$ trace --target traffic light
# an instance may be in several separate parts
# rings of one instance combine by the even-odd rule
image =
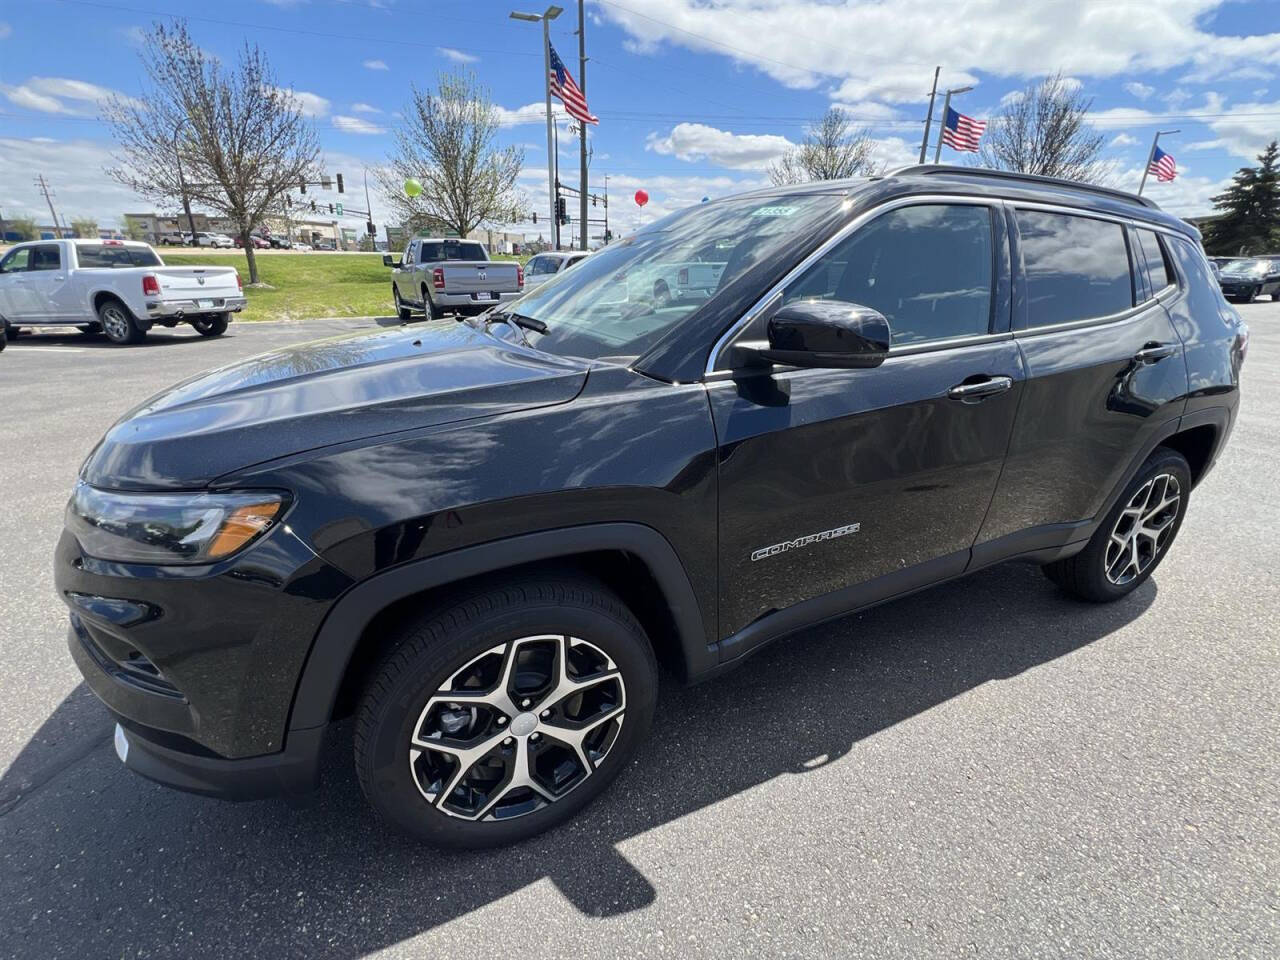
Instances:
[[[311,212],[316,212],[316,203],[314,199],[310,203],[310,208]]]
[[[567,207],[565,197],[559,196],[556,201],[556,206],[557,218],[560,224],[567,224]]]
[[[328,212],[332,215],[334,212],[334,205],[329,203],[328,208]]]
[[[367,233],[371,238],[376,236],[376,228],[374,223],[371,220],[366,222]]]
[[[307,185],[305,180],[299,180],[300,187],[300,191],[302,194],[306,194],[306,187]]]
[[[344,184],[343,175],[339,172],[336,176],[337,193],[344,193]]]
[[[592,206],[596,208],[598,197],[594,193],[591,197]]]
[[[535,226],[538,221],[538,216],[535,210],[532,215],[532,222]]]

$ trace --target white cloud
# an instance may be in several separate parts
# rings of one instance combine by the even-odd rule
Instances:
[[[1212,212],[1213,206],[1211,197],[1223,191],[1229,178],[1219,180],[1209,177],[1191,175],[1191,168],[1179,160],[1179,175],[1171,182],[1159,182],[1153,177],[1148,177],[1143,195],[1153,200],[1164,210],[1181,217],[1204,215]],[[1123,189],[1136,192],[1142,179],[1143,168],[1138,164],[1121,171],[1116,185]]]
[[[320,95],[306,91],[293,90],[288,92],[298,104],[303,114],[308,117],[317,118],[326,116],[330,109],[330,101]]]
[[[534,123],[545,123],[546,116],[545,107],[545,102],[530,103],[514,109],[496,105],[494,107],[500,126],[515,126]],[[561,105],[553,102],[552,108],[554,117],[558,120],[568,116]]]
[[[665,137],[652,132],[646,140],[645,149],[664,155],[672,156],[687,162],[707,161],[719,166],[741,170],[762,170],[795,145],[785,137],[776,135],[737,134],[700,123],[678,123]]]
[[[1126,133],[1121,133],[1109,142],[1109,146],[1113,148],[1124,148],[1133,146],[1139,143],[1138,139]]]
[[[385,133],[386,129],[360,117],[341,115],[335,115],[332,119],[333,127],[345,133],[364,135],[377,135]]]
[[[84,81],[60,77],[30,77],[26,82],[16,87],[0,87],[7,99],[18,106],[47,113],[87,116],[95,114],[103,102],[114,96],[129,105],[139,105],[137,101],[114,90]]]
[[[388,66],[382,59],[367,59],[363,61],[363,65],[366,69],[376,71],[385,71],[390,70]]]
[[[1147,84],[1135,81],[1124,84],[1124,89],[1133,96],[1141,100],[1146,100],[1155,93],[1155,88]]]
[[[379,114],[383,112],[380,108],[363,102],[357,102],[352,105],[351,109],[353,112],[371,114]]]
[[[479,58],[475,56],[454,48],[444,47],[437,47],[436,50],[442,56],[456,63],[475,63]]]
[[[874,101],[860,101],[852,103],[837,102],[832,104],[833,108],[844,112],[850,116],[855,122],[871,124],[881,121],[895,120],[901,116],[901,112],[895,108],[886,104]]]
[[[1211,12],[1228,0],[1175,0],[1154,6],[1147,0],[1042,0],[1036,3],[1010,4],[993,0],[972,0],[943,5],[931,0],[834,4],[825,0],[648,0],[641,3],[600,5],[600,14],[626,32],[633,52],[650,53],[669,44],[729,58],[793,88],[812,88],[831,78],[837,82],[835,100],[846,102],[873,99],[895,103],[917,102],[926,97],[935,63],[951,65],[940,89],[972,82],[977,70],[989,76],[1027,80],[1059,69],[1072,78],[1114,77],[1185,68],[1199,81],[1245,69],[1252,73],[1280,67],[1280,32],[1228,37],[1207,30]]]
[[[59,141],[47,137],[15,138],[0,137],[0,208],[6,216],[32,216],[40,222],[48,222],[49,214],[42,197],[31,183],[32,172],[38,170],[44,174],[55,191],[55,206],[61,220],[84,216],[97,219],[101,225],[118,224],[122,213],[148,211],[155,206],[107,177],[102,168],[113,148],[109,142],[82,140]]]
[[[1001,97],[999,102],[1001,107],[1007,107],[1014,104],[1019,103],[1025,99],[1026,95],[1025,90],[1013,90],[1008,92]]]
[[[11,25],[4,21],[0,21],[0,40],[7,39],[12,33],[12,29]]]

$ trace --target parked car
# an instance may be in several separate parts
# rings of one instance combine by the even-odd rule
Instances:
[[[1280,293],[1280,259],[1256,258],[1232,259],[1221,268],[1219,281],[1223,295],[1233,301],[1251,303],[1259,296],[1267,295],[1274,301]]]
[[[22,243],[10,249],[0,262],[0,318],[12,339],[22,328],[49,325],[78,325],[84,333],[105,333],[114,343],[139,343],[153,325],[172,327],[185,321],[206,337],[224,334],[232,313],[241,311],[246,304],[238,272],[232,267],[166,267],[153,249],[145,243],[113,240],[60,240]]]
[[[482,312],[497,304],[516,298],[524,288],[524,269],[514,261],[491,261],[484,245],[475,241],[445,238],[415,238],[410,240],[398,262],[391,254],[384,254],[383,263],[393,269],[393,301],[398,317],[403,320],[409,319],[413,310],[420,310],[433,319],[438,319],[448,311],[464,314]]]
[[[267,238],[269,243],[272,248],[281,249],[290,249],[292,245],[291,241],[287,237],[271,235]]]
[[[589,251],[574,251],[572,252],[548,252],[535,255],[524,266],[524,289],[528,291],[539,286],[563,270],[578,263],[589,255]]]
[[[337,249],[335,241],[324,239],[320,239],[314,246],[316,250],[325,251],[333,251]]]
[[[190,235],[179,232],[169,232],[160,234],[158,238],[158,243],[162,245],[179,246],[190,245],[189,240]]]
[[[312,245],[302,241],[295,241],[290,244],[290,249],[301,252],[310,252],[314,249]]]
[[[232,248],[234,244],[231,238],[223,234],[204,232],[197,232],[195,245],[199,247],[221,248],[228,249]]]
[[[570,818],[633,762],[657,712],[657,663],[690,682],[721,675],[767,644],[809,626],[1010,559],[1039,564],[1065,592],[1088,601],[1117,601],[1144,585],[1173,545],[1195,489],[1223,450],[1235,418],[1249,330],[1215,287],[1195,229],[1131,193],[983,169],[919,166],[868,179],[769,189],[682,209],[599,251],[554,281],[476,319],[394,328],[240,361],[161,393],[111,427],[81,468],[55,558],[57,594],[70,606],[69,648],[89,687],[116,713],[115,751],[128,768],[163,783],[211,795],[247,797],[315,787],[329,724],[354,713],[354,767],[368,801],[392,825],[434,843],[471,847],[517,841]],[[637,303],[618,296],[631,272],[683,262],[718,237],[726,253],[719,284],[704,296]],[[724,722],[723,749],[735,750],[733,723]]]
[[[250,234],[250,240],[254,249],[262,249],[269,248],[271,245],[268,240],[255,234]],[[242,248],[243,244],[241,238],[237,236],[233,241],[235,247]]]

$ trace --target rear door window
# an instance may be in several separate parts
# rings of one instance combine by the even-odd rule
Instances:
[[[49,270],[56,270],[61,268],[60,248],[56,245],[50,244],[33,247],[28,270],[32,271]]]
[[[851,234],[792,283],[785,292],[784,303],[802,299],[830,299],[859,304],[879,311],[889,321],[894,347],[989,333],[990,329],[993,279],[993,232],[990,209],[985,205],[930,204],[900,208],[883,214]]]
[[[1139,228],[1137,232],[1153,294],[1158,293],[1167,286],[1174,282],[1172,273],[1169,269],[1163,249],[1158,237],[1154,231]]]
[[[1016,214],[1028,300],[1028,326],[1037,327],[1100,318],[1128,310],[1134,306],[1134,289],[1124,227],[1118,223],[1069,214],[1020,209]]]
[[[149,249],[137,247],[127,247],[122,245],[84,244],[76,244],[76,250],[79,266],[83,268],[116,268],[161,266],[160,260],[157,255]]]

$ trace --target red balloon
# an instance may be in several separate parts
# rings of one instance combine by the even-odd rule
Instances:
[[[649,196],[645,190],[641,189],[636,191],[634,198],[635,201],[638,206],[643,207],[649,201]]]

